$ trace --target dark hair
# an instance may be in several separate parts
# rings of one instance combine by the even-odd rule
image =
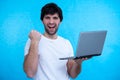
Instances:
[[[44,16],[48,14],[54,15],[53,14],[57,13],[60,19],[61,22],[63,18],[63,17],[61,8],[59,7],[54,3],[49,3],[44,6],[43,7],[41,10],[41,18],[39,19],[43,20]]]

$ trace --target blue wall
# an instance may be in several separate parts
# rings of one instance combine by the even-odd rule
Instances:
[[[83,61],[82,70],[81,74],[74,80],[120,80],[120,50],[120,1],[118,0],[72,0],[74,1],[68,0],[0,0],[0,80],[29,80],[26,76],[23,70],[24,51],[24,47],[27,39],[28,39],[28,35],[31,30],[31,29],[35,29],[43,33],[44,31],[43,25],[39,19],[40,10],[42,6],[48,2],[54,2],[56,3],[62,8],[64,17],[63,21],[60,26],[58,33],[59,34],[64,37],[69,39],[71,42],[75,52],[77,43],[79,32],[83,31],[102,30],[108,30],[108,32],[103,51],[102,55],[98,57],[94,57],[91,59],[84,62]]]

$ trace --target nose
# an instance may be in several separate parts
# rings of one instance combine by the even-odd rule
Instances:
[[[51,18],[49,23],[52,24],[54,23],[54,20]]]

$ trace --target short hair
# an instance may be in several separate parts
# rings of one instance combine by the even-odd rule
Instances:
[[[43,7],[41,10],[41,15],[40,19],[43,21],[44,16],[48,14],[54,15],[53,14],[57,13],[60,19],[61,22],[63,19],[62,11],[60,7],[59,7],[54,3],[49,3],[44,6]]]

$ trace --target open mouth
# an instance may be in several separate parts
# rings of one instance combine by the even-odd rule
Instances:
[[[49,29],[51,29],[55,28],[55,26],[48,26]]]
[[[56,25],[47,25],[46,28],[47,33],[49,33],[51,35],[55,34],[57,30],[57,29]]]

